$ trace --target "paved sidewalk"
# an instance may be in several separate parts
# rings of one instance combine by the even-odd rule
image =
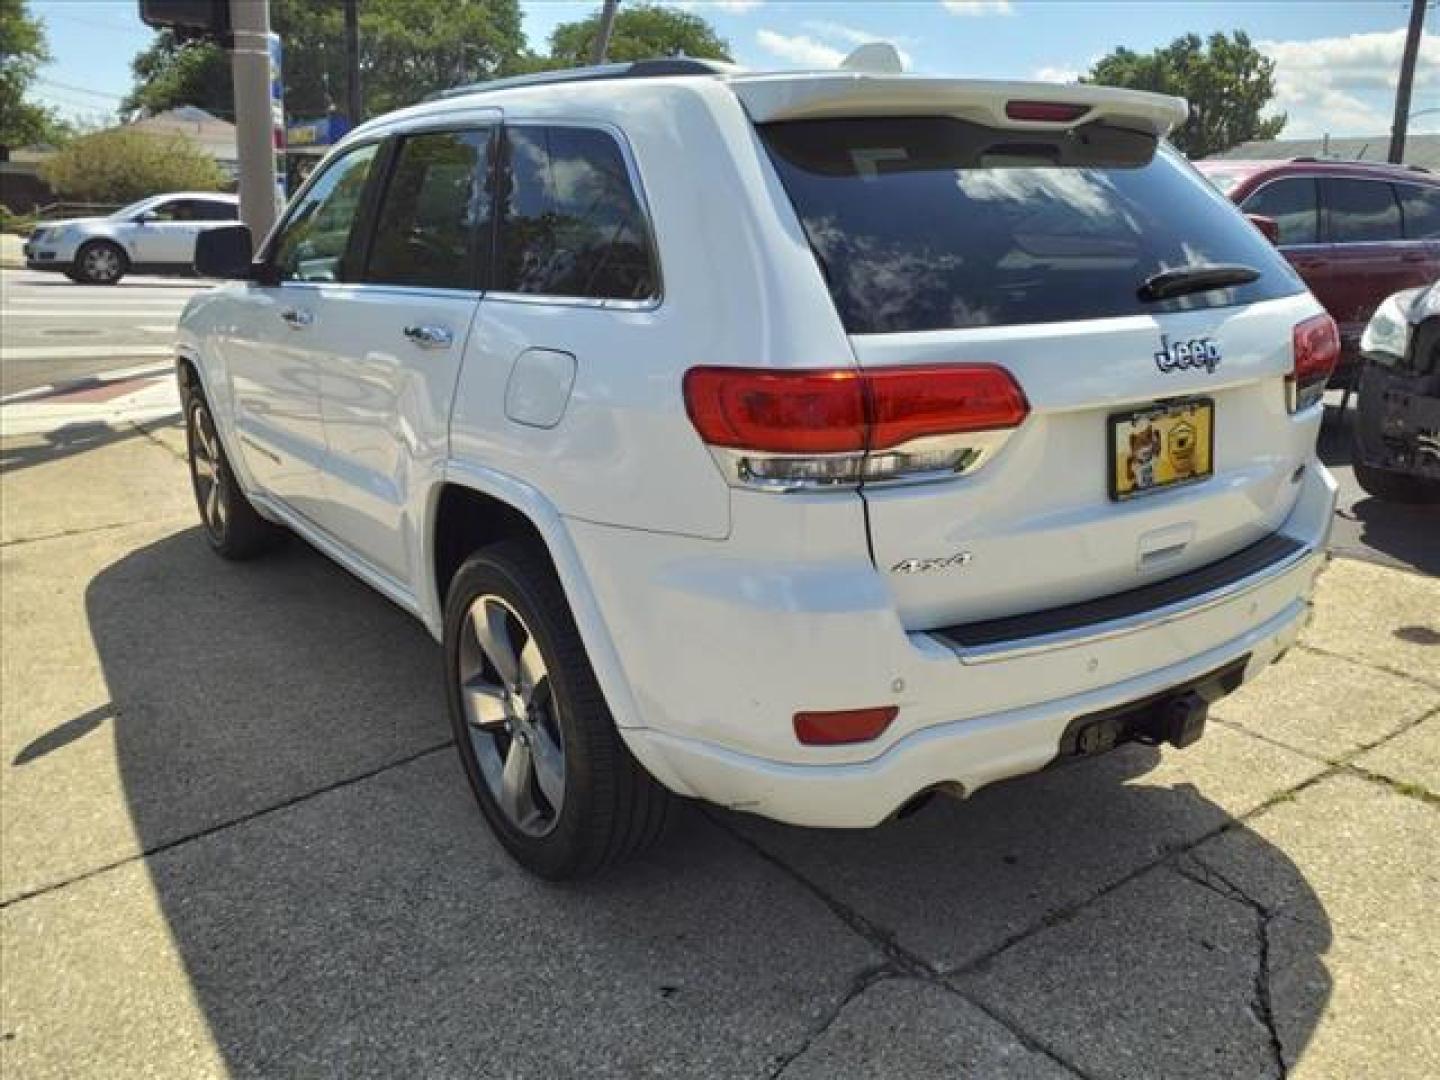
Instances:
[[[25,263],[23,251],[24,237],[8,233],[0,233],[0,268],[16,269],[24,267]]]
[[[1342,559],[1323,577],[1316,620],[1285,661],[1217,709],[1205,739],[1185,753],[1134,748],[931,807],[871,833],[814,833],[711,809],[686,808],[667,842],[638,866],[580,887],[548,887],[518,873],[480,826],[447,739],[436,649],[418,624],[300,543],[256,565],[226,565],[208,554],[194,524],[178,424],[110,422],[72,440],[65,432],[7,437],[0,454],[0,922],[0,1071],[7,1077],[282,1075],[412,1076],[979,1077],[1436,1077],[1440,1068],[1440,579]]]

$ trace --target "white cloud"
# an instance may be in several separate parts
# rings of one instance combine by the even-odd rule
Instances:
[[[942,0],[943,7],[952,14],[963,16],[1009,15],[1013,13],[1013,5],[1011,0]]]
[[[858,46],[874,42],[885,42],[894,46],[906,71],[913,70],[913,57],[901,46],[900,41],[911,41],[905,38],[898,39],[833,21],[811,20],[803,23],[804,28],[821,38],[841,42],[853,46]]]
[[[669,6],[691,11],[698,9],[713,8],[732,14],[743,15],[761,6],[764,0],[670,0]]]
[[[1076,83],[1083,72],[1070,68],[1054,66],[1045,66],[1037,69],[1032,73],[1032,78],[1039,81],[1061,83]]]
[[[788,36],[769,29],[762,29],[757,32],[757,42],[764,50],[781,59],[793,64],[809,68],[835,68],[844,60],[846,53],[803,35]]]
[[[1313,137],[1327,132],[1336,135],[1384,135],[1389,129],[1405,33],[1403,29],[1300,41],[1259,41],[1256,46],[1276,63],[1274,110],[1287,112],[1289,119],[1280,137]],[[1423,35],[1416,70],[1412,110],[1440,105],[1435,91],[1440,88],[1440,34]]]

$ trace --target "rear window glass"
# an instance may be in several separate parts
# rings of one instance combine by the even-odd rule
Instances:
[[[1440,239],[1440,189],[1429,188],[1408,184],[1399,184],[1394,187],[1402,209],[1405,238],[1410,239]]]
[[[1299,292],[1304,287],[1271,245],[1177,154],[1140,135],[1101,125],[1084,125],[1072,137],[1001,131],[947,117],[788,121],[762,126],[762,136],[810,240],[846,328],[853,333],[879,333],[1032,323],[1197,309],[1246,303]],[[1261,273],[1251,284],[1146,303],[1136,293],[1145,280],[1165,270],[1218,263],[1247,265]]]

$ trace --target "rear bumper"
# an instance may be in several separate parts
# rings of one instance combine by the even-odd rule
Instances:
[[[1093,623],[1056,641],[1033,635],[985,642],[994,655],[969,657],[940,631],[907,633],[869,559],[846,556],[844,504],[820,511],[797,534],[833,544],[828,556],[797,563],[726,558],[724,545],[572,523],[572,531],[637,706],[637,715],[622,719],[622,733],[634,753],[656,777],[677,792],[805,826],[874,826],[926,789],[950,784],[968,793],[996,780],[1040,769],[1055,757],[1067,726],[1078,717],[1150,697],[1246,657],[1243,676],[1250,679],[1292,644],[1305,622],[1315,579],[1322,568],[1337,488],[1326,470],[1311,460],[1273,561],[1148,613]],[[794,711],[898,705],[899,717],[875,743],[832,747],[801,746],[792,729]],[[734,518],[738,550],[748,550],[748,509],[737,500]]]
[[[872,760],[846,765],[798,765],[767,760],[695,740],[649,731],[625,732],[630,748],[658,777],[684,793],[788,823],[810,827],[867,828],[883,822],[918,794],[939,788],[967,795],[990,783],[1039,770],[1054,760],[1072,719],[1143,699],[1188,683],[1248,654],[1242,681],[1254,677],[1293,644],[1308,618],[1308,602],[1296,597],[1274,616],[1228,643],[1181,663],[1089,692],[1038,705],[934,725],[911,734]],[[1300,570],[1311,581],[1319,566]]]

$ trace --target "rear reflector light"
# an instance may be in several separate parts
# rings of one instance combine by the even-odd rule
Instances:
[[[999,443],[996,435],[1017,427],[1028,414],[1028,403],[1014,379],[1005,369],[984,363],[861,370],[778,371],[712,367],[693,368],[684,378],[686,410],[702,439],[715,450],[730,481],[772,487],[814,486],[894,479],[918,473],[951,475],[976,465],[981,453]]]
[[[1081,104],[1035,101],[1015,100],[1007,102],[1005,109],[1007,118],[1014,120],[1051,122],[1066,122],[1074,120],[1090,111],[1090,106]]]
[[[800,743],[808,745],[838,745],[872,741],[883,733],[898,714],[898,706],[881,707],[852,710],[799,712],[794,715],[794,728]]]
[[[1295,327],[1293,333],[1293,372],[1287,380],[1288,404],[1292,413],[1308,408],[1322,399],[1326,383],[1337,365],[1341,350],[1340,337],[1337,325],[1328,314],[1321,314],[1306,320]]]

